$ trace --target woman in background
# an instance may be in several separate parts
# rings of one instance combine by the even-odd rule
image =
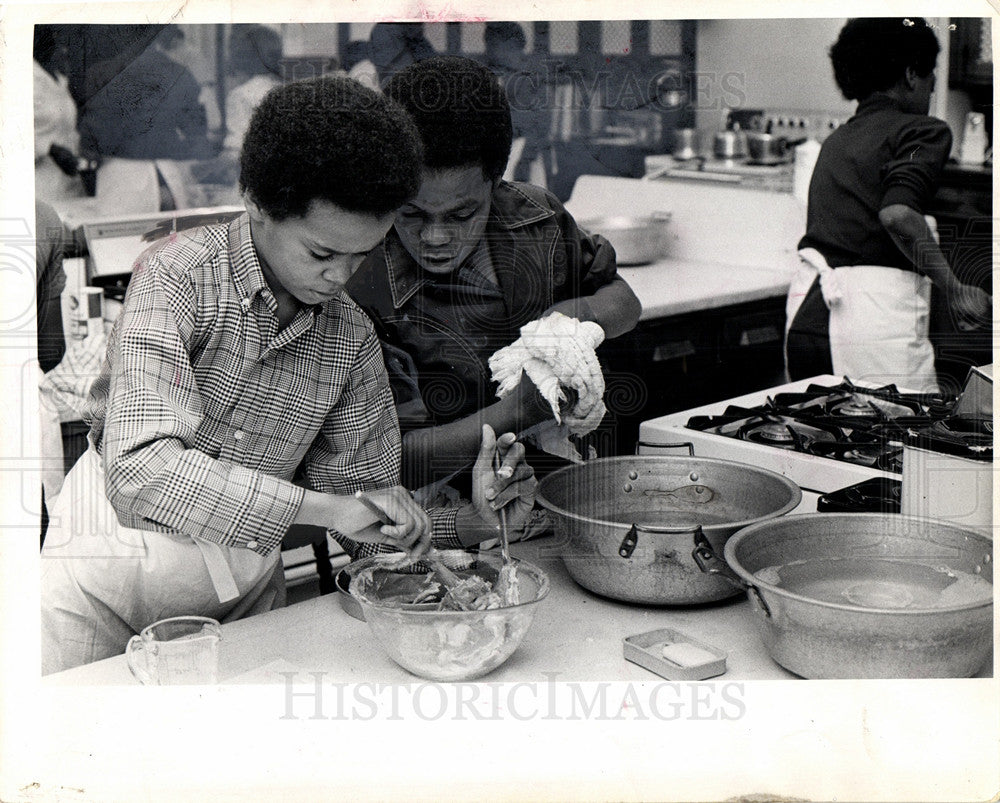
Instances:
[[[992,301],[985,291],[958,282],[938,245],[925,211],[935,194],[953,139],[947,123],[928,115],[939,46],[935,35],[923,19],[865,19],[849,20],[830,50],[835,79],[845,98],[859,101],[855,115],[827,138],[818,157],[809,188],[806,234],[798,244],[802,265],[790,288],[787,307],[786,361],[792,380],[825,373],[932,393],[938,388],[928,324],[931,282],[939,287],[958,323],[970,325],[989,319]]]
[[[216,152],[209,139],[206,112],[200,99],[202,89],[189,67],[175,61],[167,51],[176,48],[177,26],[165,26],[140,54],[119,65],[93,65],[95,75],[114,66],[114,75],[82,103],[78,125],[82,152],[100,163],[96,178],[96,195],[105,213],[111,215],[189,208],[192,204],[189,195],[189,165],[191,161],[211,158]]]

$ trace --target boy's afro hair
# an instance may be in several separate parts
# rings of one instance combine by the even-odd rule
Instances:
[[[505,170],[512,143],[512,129],[510,105],[497,76],[481,64],[465,57],[439,56],[414,63],[393,76],[385,87],[386,94],[405,108],[415,122],[422,138],[425,166],[434,169],[480,165],[487,180],[498,180]]]
[[[421,153],[419,134],[405,112],[391,100],[346,77],[328,76],[283,85],[270,91],[253,114],[242,148],[240,160],[240,186],[267,214],[277,220],[305,215],[313,200],[325,200],[351,212],[385,215],[399,207],[415,194],[420,183]]]

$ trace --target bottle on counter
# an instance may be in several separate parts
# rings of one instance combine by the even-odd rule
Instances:
[[[974,112],[969,112],[967,116],[962,140],[959,152],[959,162],[968,165],[981,165],[986,161],[987,137],[985,129],[985,118],[982,113]]]

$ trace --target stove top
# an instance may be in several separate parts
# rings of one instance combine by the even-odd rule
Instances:
[[[687,443],[696,455],[753,464],[786,475],[805,490],[824,495],[873,478],[901,479],[904,447],[918,441],[937,451],[942,441],[959,450],[968,449],[972,455],[992,454],[992,422],[959,419],[951,415],[956,398],[942,394],[924,394],[902,391],[893,385],[881,387],[865,386],[842,377],[823,375],[647,421],[640,426],[639,453],[662,454]]]
[[[800,452],[895,473],[901,472],[903,442],[907,435],[930,427],[948,415],[953,400],[939,394],[917,394],[900,392],[894,385],[877,388],[861,387],[847,379],[835,385],[809,384],[803,391],[774,393],[766,396],[764,402],[751,407],[728,405],[721,413],[691,416],[684,425],[689,429],[751,442],[770,447]]]

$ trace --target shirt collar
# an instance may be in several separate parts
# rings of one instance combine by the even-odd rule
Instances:
[[[554,216],[554,211],[538,203],[523,192],[517,185],[506,182],[500,181],[492,196],[490,222],[504,229],[509,230],[520,228]]]
[[[856,111],[855,116],[859,116],[870,113],[890,109],[902,110],[902,104],[896,99],[889,95],[880,92],[876,92],[859,103]]]
[[[249,214],[243,213],[229,223],[230,267],[234,282],[242,300],[248,305],[257,294],[267,286],[257,253],[252,240]]]
[[[501,180],[492,194],[490,212],[484,235],[487,240],[491,231],[509,231],[533,224],[554,216],[554,212],[528,196],[515,185]],[[394,227],[388,233],[382,244],[394,308],[399,309],[422,287],[430,282],[425,273],[405,249]]]

